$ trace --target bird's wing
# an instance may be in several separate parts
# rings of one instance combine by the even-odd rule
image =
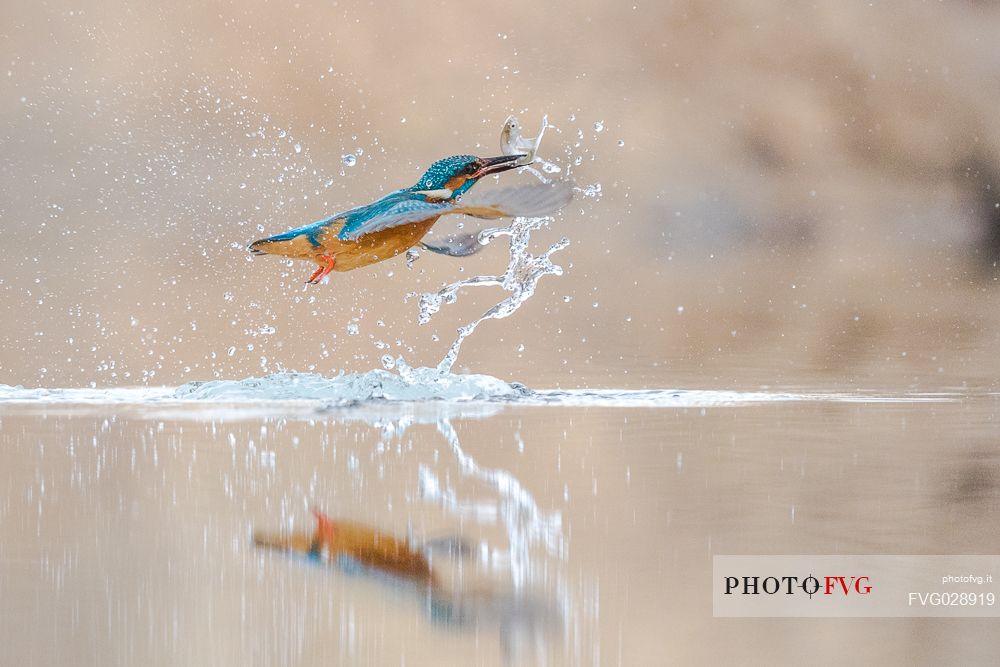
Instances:
[[[466,234],[453,235],[437,242],[421,242],[421,246],[428,251],[444,255],[455,257],[465,257],[474,254],[485,247],[478,240],[478,234],[474,233],[464,233]]]
[[[486,219],[494,219],[504,217],[539,217],[553,214],[564,206],[573,198],[573,181],[559,181],[551,184],[534,184],[495,190],[476,196],[468,195],[461,201],[433,202],[411,199],[376,204],[385,208],[376,212],[373,205],[366,207],[357,215],[348,215],[347,220],[339,235],[340,240],[356,240],[363,235],[398,226],[422,221],[432,217],[448,214],[463,214]]]
[[[449,212],[454,208],[454,204],[449,202],[431,202],[420,200],[404,200],[389,205],[382,211],[363,216],[358,216],[353,219],[349,218],[339,235],[340,240],[355,240],[363,235],[398,226],[422,221],[435,216],[439,216]]]
[[[570,202],[573,196],[574,182],[565,180],[549,184],[540,183],[511,187],[480,193],[466,195],[449,213],[463,214],[479,218],[492,219],[503,217],[540,217],[553,214]]]

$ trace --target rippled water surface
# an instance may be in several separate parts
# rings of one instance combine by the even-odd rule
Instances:
[[[157,390],[46,392],[5,388],[0,413],[0,561],[0,643],[10,664],[192,664],[619,665],[740,661],[750,652],[765,662],[818,655],[818,662],[968,662],[1000,659],[1000,644],[979,641],[991,621],[712,619],[711,555],[730,553],[997,553],[1000,511],[997,398],[987,394],[892,395],[756,392],[534,392],[464,401],[343,401],[326,394],[276,402],[235,383]],[[468,555],[435,554],[431,563],[457,602],[442,612],[406,583],[352,567],[327,567],[305,559],[254,550],[253,530],[312,530],[310,507],[393,532],[418,544],[460,536],[472,549]]]

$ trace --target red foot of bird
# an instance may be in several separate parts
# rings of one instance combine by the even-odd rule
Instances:
[[[314,272],[306,282],[306,284],[317,284],[327,275],[332,271],[335,265],[335,258],[326,255],[322,255],[322,259],[326,260],[326,264],[321,266]]]

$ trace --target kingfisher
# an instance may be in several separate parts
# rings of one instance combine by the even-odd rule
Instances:
[[[372,203],[340,212],[304,226],[253,242],[248,249],[256,255],[270,254],[314,262],[318,267],[306,282],[315,285],[332,271],[344,272],[393,258],[419,244],[426,250],[444,255],[461,257],[473,254],[482,247],[476,234],[463,234],[438,243],[422,242],[423,238],[442,215],[461,214],[484,219],[496,219],[504,217],[538,217],[552,214],[567,204],[573,196],[572,182],[564,181],[548,184],[539,183],[495,190],[476,199],[465,194],[483,177],[523,166],[525,153],[486,158],[469,155],[456,155],[436,161],[413,186],[392,192]]]

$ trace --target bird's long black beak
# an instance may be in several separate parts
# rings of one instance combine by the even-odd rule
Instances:
[[[484,158],[479,158],[483,166],[471,176],[474,178],[479,178],[488,174],[499,173],[516,167],[515,162],[526,155],[522,154],[516,154],[514,155],[505,155],[496,157]]]

